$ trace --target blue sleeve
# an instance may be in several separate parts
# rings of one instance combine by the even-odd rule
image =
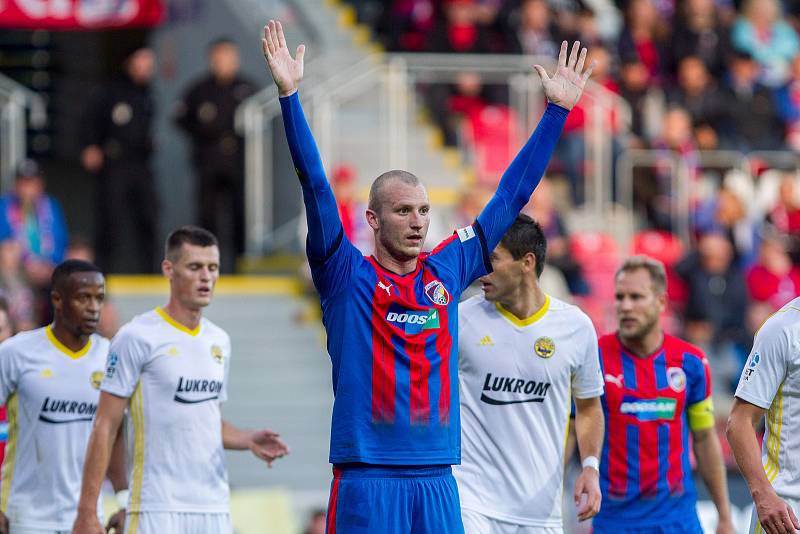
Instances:
[[[0,241],[14,238],[14,233],[8,217],[8,212],[9,196],[4,196],[0,198]]]
[[[686,402],[687,407],[702,401],[711,395],[711,378],[710,371],[707,359],[701,354],[697,355],[689,353],[684,354],[684,370],[686,374],[687,387]]]
[[[54,248],[52,254],[51,260],[54,264],[58,264],[62,262],[65,255],[68,239],[68,230],[65,218],[59,202],[51,197],[51,207],[53,215],[53,234]]]
[[[486,241],[487,252],[492,251],[525,205],[541,179],[549,162],[569,111],[555,104],[549,103],[535,131],[504,173],[502,178],[494,195],[477,219]]]
[[[294,166],[301,185],[305,207],[308,228],[307,253],[315,285],[322,297],[331,296],[344,288],[361,255],[345,236],[334,195],[325,175],[324,168],[317,147],[301,107],[298,92],[288,97],[280,98],[280,102],[286,136]]]

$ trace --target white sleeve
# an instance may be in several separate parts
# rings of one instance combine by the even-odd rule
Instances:
[[[232,351],[230,337],[226,336],[226,341],[223,346],[224,362],[224,374],[222,387],[217,400],[221,403],[227,401],[227,389],[229,377],[230,362]]]
[[[578,351],[580,363],[573,373],[572,379],[573,397],[580,399],[584,399],[598,397],[602,395],[604,390],[604,383],[600,367],[599,358],[599,349],[597,337],[593,326],[588,318],[586,318],[585,334],[583,337],[583,342],[576,347]]]
[[[764,409],[769,409],[778,390],[786,377],[788,366],[788,358],[792,352],[793,348],[787,329],[780,322],[768,319],[756,335],[753,347],[741,375],[735,396],[741,399]]]
[[[11,348],[7,342],[0,346],[0,405],[5,404],[8,399],[17,389],[20,372],[20,365],[18,353]]]
[[[150,356],[150,348],[144,339],[131,333],[130,330],[124,329],[115,336],[110,345],[105,375],[101,386],[101,390],[123,398],[129,398],[133,393],[138,383],[142,371]]]

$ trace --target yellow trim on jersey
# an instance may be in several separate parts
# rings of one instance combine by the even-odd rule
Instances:
[[[767,415],[767,462],[764,467],[766,476],[772,484],[780,471],[780,455],[783,408],[783,385],[782,383]]]
[[[144,414],[143,410],[142,385],[139,381],[130,402],[130,410],[134,436],[133,467],[129,509],[135,512],[138,512],[141,500],[145,455]],[[132,513],[129,534],[135,534],[138,526],[138,513]]]
[[[708,429],[714,427],[715,423],[714,416],[714,410],[712,398],[709,397],[688,407],[687,412],[690,429],[693,431],[699,431]]]
[[[9,398],[7,402],[8,436],[8,440],[6,445],[4,462],[2,468],[2,481],[0,484],[0,509],[3,513],[7,513],[7,507],[12,487],[12,483],[14,472],[19,431],[18,414],[18,397],[15,392]]]
[[[87,342],[82,349],[78,351],[74,351],[65,346],[55,335],[52,330],[52,325],[48,325],[45,329],[46,335],[48,339],[54,347],[71,359],[79,359],[87,354],[91,347],[91,337]]]
[[[161,307],[157,307],[155,310],[157,314],[169,324],[175,328],[183,332],[192,336],[197,336],[200,331],[200,323],[195,329],[190,329],[184,325],[178,322],[166,313]]]
[[[550,306],[550,296],[545,293],[545,301],[541,308],[532,315],[524,319],[519,319],[512,313],[504,308],[499,302],[495,302],[495,306],[498,312],[515,326],[520,327],[530,326],[540,320],[547,312]]]

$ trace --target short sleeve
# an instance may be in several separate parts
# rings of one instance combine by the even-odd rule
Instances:
[[[20,361],[17,352],[10,347],[8,343],[0,345],[0,404],[5,404],[8,399],[17,389],[21,371]]]
[[[149,345],[144,340],[127,330],[122,330],[113,339],[110,346],[106,366],[105,375],[101,386],[101,390],[126,399],[132,395],[139,381],[142,370],[150,355]]]
[[[703,352],[697,354],[689,353],[684,353],[684,371],[686,375],[686,411],[690,429],[694,431],[704,430],[714,426],[714,413],[711,395],[711,373],[708,361]]]
[[[587,317],[585,327],[586,333],[583,337],[582,347],[577,347],[580,355],[579,364],[573,372],[572,380],[573,396],[579,399],[586,399],[602,396],[604,389],[604,383],[600,365],[599,349],[598,342],[594,328]]]
[[[331,298],[347,289],[357,268],[364,260],[362,253],[347,239],[342,230],[337,241],[326,258],[315,258],[308,253],[309,264],[311,268],[312,278],[316,288],[322,298]]]
[[[787,357],[791,350],[791,344],[788,333],[779,323],[768,320],[756,335],[753,347],[742,372],[735,394],[738,398],[765,409],[769,409],[778,390],[785,379],[788,369]]]
[[[457,230],[449,237],[432,250],[427,259],[428,263],[436,263],[450,272],[459,282],[459,293],[469,286],[476,279],[492,270],[485,237],[479,222],[475,221],[472,225]]]

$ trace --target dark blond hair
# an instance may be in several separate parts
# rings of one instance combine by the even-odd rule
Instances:
[[[650,257],[642,255],[637,255],[627,258],[615,274],[615,281],[623,272],[630,272],[642,269],[646,270],[649,274],[654,292],[659,295],[666,291],[667,284],[667,280],[665,268],[662,262]]]

